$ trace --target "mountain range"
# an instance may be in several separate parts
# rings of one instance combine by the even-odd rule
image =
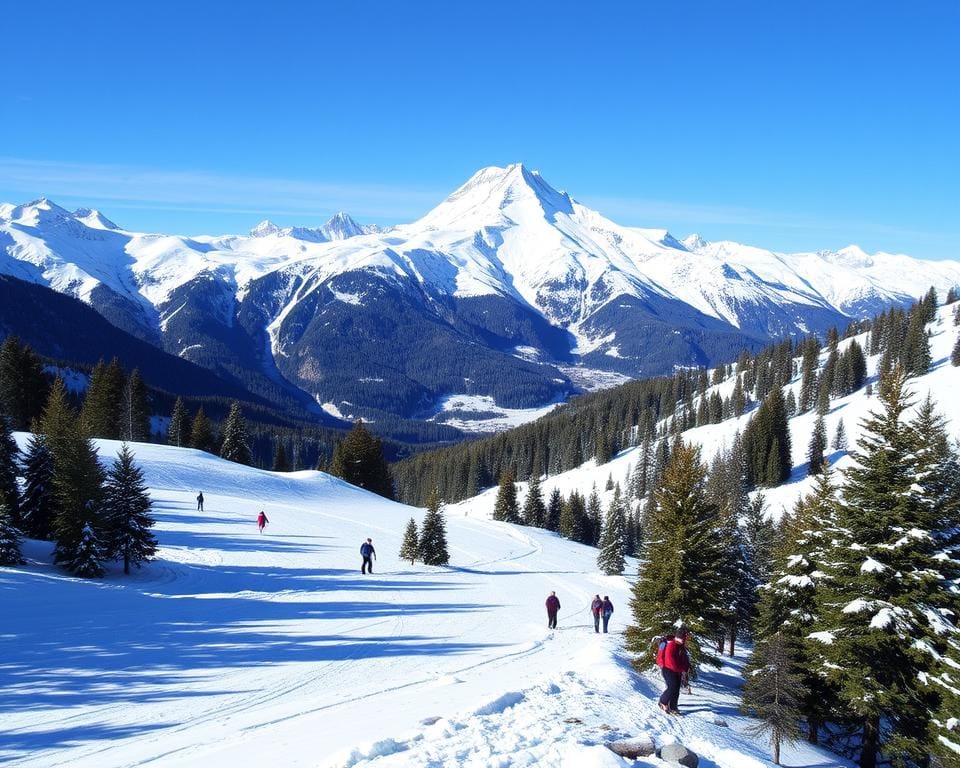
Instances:
[[[24,205],[0,204],[0,272],[82,299],[118,328],[274,401],[277,389],[346,417],[450,419],[450,401],[471,403],[481,421],[496,408],[532,408],[560,400],[603,377],[637,377],[671,372],[676,366],[716,364],[781,337],[819,332],[915,299],[933,286],[942,292],[960,284],[960,262],[919,260],[905,255],[866,253],[855,245],[836,251],[785,254],[732,242],[705,242],[695,234],[680,241],[664,230],[620,226],[548,184],[539,173],[519,164],[482,169],[420,220],[390,228],[361,225],[342,212],[320,227],[280,227],[264,220],[247,235],[191,237],[126,231],[95,210],[67,211],[46,198]]]

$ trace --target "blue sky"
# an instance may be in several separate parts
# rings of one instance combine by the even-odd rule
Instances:
[[[624,225],[667,227],[679,237],[698,230],[708,239],[732,239],[784,250],[831,248],[850,243],[933,258],[960,256],[960,2],[938,2],[640,2],[595,4],[556,2],[187,2],[45,3],[42,17],[28,2],[7,7],[0,60],[8,79],[0,105],[0,201],[23,202],[45,194],[63,205],[96,207],[127,228],[197,234],[244,231],[266,216],[285,224],[318,224],[340,208],[367,222],[403,222],[421,215],[482,166],[520,161],[540,170],[548,181]]]

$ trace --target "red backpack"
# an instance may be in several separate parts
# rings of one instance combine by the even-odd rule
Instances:
[[[657,666],[662,668],[665,663],[665,656],[667,644],[674,639],[674,635],[666,635],[661,638],[658,644],[655,660]]]

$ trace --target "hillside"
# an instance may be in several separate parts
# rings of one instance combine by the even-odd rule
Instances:
[[[452,564],[447,568],[412,566],[396,557],[404,522],[423,513],[361,492],[321,473],[274,474],[236,465],[193,450],[135,444],[155,505],[160,559],[126,579],[115,570],[102,582],[67,577],[49,564],[50,544],[27,542],[28,566],[0,569],[0,593],[9,622],[0,638],[0,683],[5,703],[0,732],[0,760],[10,766],[263,766],[358,766],[495,765],[626,766],[602,745],[612,739],[646,734],[658,744],[680,740],[701,754],[701,765],[728,768],[767,765],[765,748],[742,735],[745,721],[736,711],[737,660],[695,683],[683,721],[661,714],[653,701],[660,689],[655,677],[634,677],[619,650],[627,614],[628,579],[598,575],[592,550],[547,533],[491,522],[483,516],[451,508],[448,519]],[[608,636],[593,634],[587,603],[596,592],[609,594],[617,607]],[[845,765],[803,744],[785,755],[790,765]],[[360,576],[358,544],[370,535],[378,551],[375,576]],[[547,631],[542,602],[551,589],[563,600],[558,631]],[[262,508],[271,520],[263,536],[257,533],[253,519]],[[120,444],[100,441],[101,458],[113,456]],[[193,498],[203,489],[206,511],[198,513]]]

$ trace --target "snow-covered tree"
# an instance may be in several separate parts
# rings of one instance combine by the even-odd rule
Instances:
[[[420,543],[417,526],[415,519],[411,517],[406,527],[400,550],[398,555],[404,560],[409,559],[412,565],[420,554]]]
[[[421,528],[419,544],[420,558],[425,565],[448,565],[449,557],[446,536],[443,503],[435,489],[428,498],[427,511]]]
[[[142,563],[151,560],[156,553],[157,542],[150,530],[155,522],[151,515],[151,501],[144,480],[142,470],[134,464],[134,457],[128,446],[124,443],[108,474],[104,485],[103,516],[107,531],[105,546],[105,557],[123,562],[125,574],[129,574],[131,564],[141,568]]]
[[[92,526],[88,523],[82,527],[76,548],[71,552],[69,558],[60,562],[70,572],[82,578],[99,578],[104,575],[106,558],[104,552],[104,548],[97,536]]]
[[[598,568],[607,575],[618,575],[623,572],[625,565],[626,537],[626,516],[619,484],[614,488],[614,494],[607,512],[599,544],[600,550],[597,560]]]
[[[824,463],[824,455],[827,448],[827,439],[825,422],[822,416],[818,416],[813,429],[807,451],[808,465],[808,474],[813,476],[821,473]]]
[[[24,563],[21,553],[22,536],[19,530],[13,523],[12,517],[6,504],[0,499],[0,566],[18,565]]]
[[[49,540],[53,539],[53,526],[58,508],[53,483],[53,459],[42,434],[34,434],[28,441],[23,470],[25,484],[21,501],[21,515],[23,523],[23,532],[30,538]]]
[[[846,451],[848,447],[848,443],[844,423],[842,419],[839,419],[837,425],[832,446],[835,451]]]

